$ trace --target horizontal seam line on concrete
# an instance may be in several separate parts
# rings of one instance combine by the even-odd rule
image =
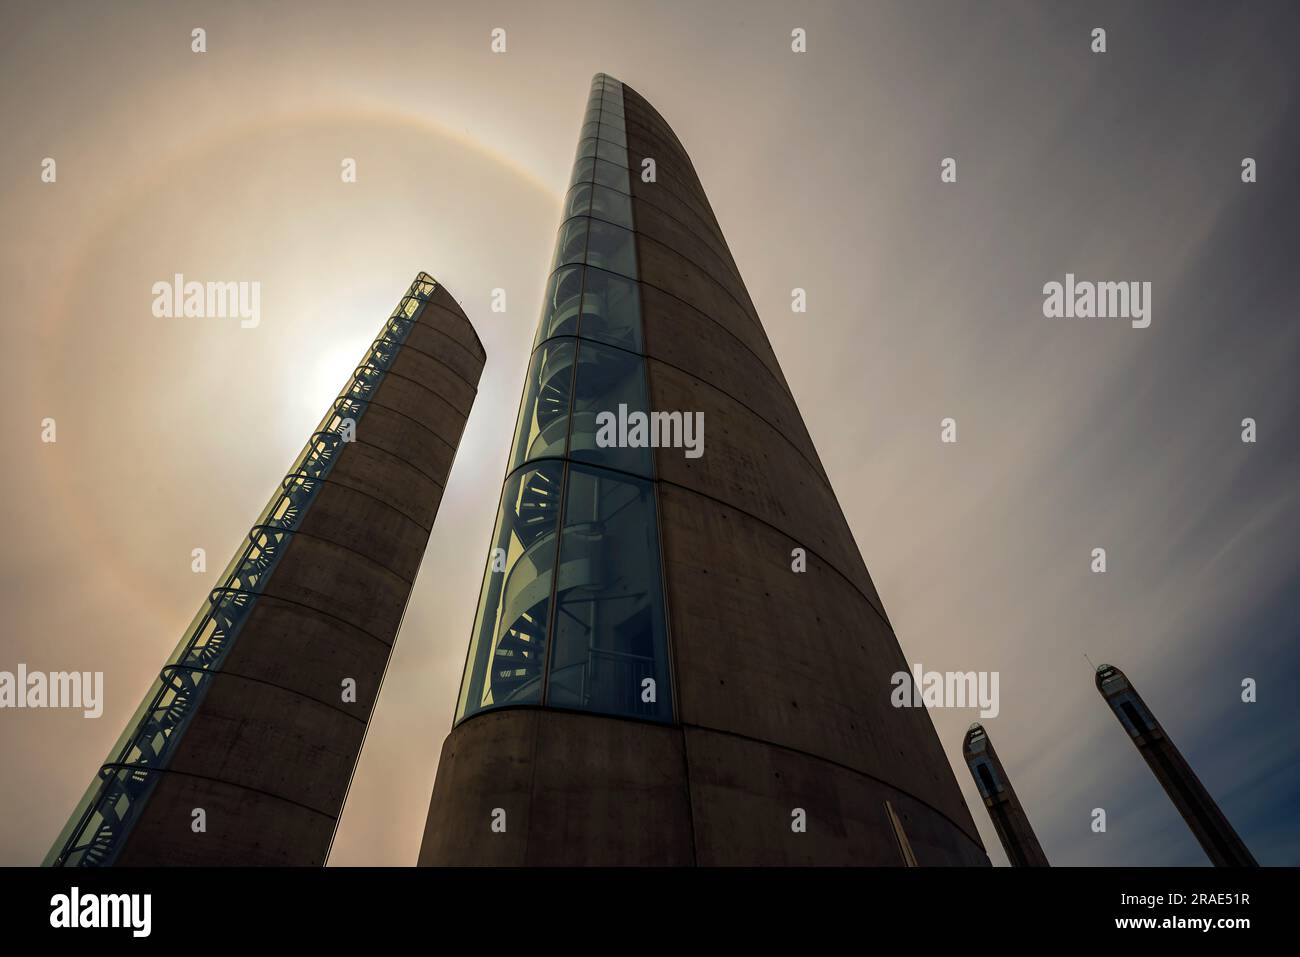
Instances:
[[[635,201],[644,203],[682,227],[720,260],[723,270],[731,275],[740,287],[747,292],[744,282],[715,217],[712,227],[703,218],[699,210],[677,197],[678,201],[700,219],[700,224],[711,237],[719,240],[727,254],[725,257],[710,243],[699,238],[699,231],[695,226],[680,219],[640,193],[624,193],[612,187],[603,187]],[[752,305],[748,308],[714,276],[713,271],[705,269],[695,260],[680,254],[677,250],[650,233],[646,232],[646,236],[664,246],[698,268],[726,293],[738,306],[750,321],[761,329],[761,321]],[[566,217],[564,221],[585,215],[606,222],[610,222],[589,212]],[[570,191],[578,186],[591,185],[587,183],[578,183],[570,185]],[[642,232],[641,228],[634,225],[631,230],[638,233]],[[618,227],[623,224],[612,223]]]
[[[373,400],[366,400],[369,406],[383,409],[408,420],[424,430],[455,452],[456,446],[427,425],[414,417],[393,406]],[[468,419],[468,413],[462,413],[449,403],[443,400],[445,404],[463,419]],[[372,447],[379,448],[371,443],[365,443]],[[422,474],[428,475],[421,470]]]
[[[391,376],[413,384],[418,388],[437,398],[445,405],[458,415],[467,419],[472,409],[473,397],[471,399],[471,409],[462,410],[452,403],[449,398],[436,391],[429,386],[412,377],[393,371],[391,368],[384,373],[385,377]],[[474,395],[476,398],[477,392],[475,388]],[[377,395],[378,390],[378,386],[375,391]],[[380,384],[381,386],[383,381],[381,378]],[[429,431],[434,432],[431,428]]]
[[[716,224],[716,215],[710,204],[700,176],[683,144],[677,141],[674,135],[666,137],[650,124],[634,118],[633,123],[639,128],[635,134],[643,139],[658,140],[672,152],[679,153],[685,169],[695,181],[695,189],[687,180],[686,185],[693,198],[699,201],[699,205],[691,207],[703,218],[712,218],[721,234],[720,224]],[[629,163],[632,155],[629,151]]]
[[[776,433],[800,456],[813,471],[815,477],[835,496],[835,492],[828,479],[814,462],[778,427],[755,409],[728,391],[710,381],[701,378],[694,373],[675,364],[653,356],[647,356],[646,358],[674,369],[730,399],[752,414]]]
[[[770,746],[826,763],[877,782],[912,799],[937,814],[978,847],[983,849],[982,843],[943,811],[922,798],[893,783],[869,773],[827,757],[776,742],[754,737],[737,732],[689,722],[681,722],[684,728],[688,727]]]
[[[317,606],[272,593],[264,592],[242,592],[258,599],[268,599],[304,609],[335,621],[375,641],[391,650],[394,643],[387,642],[358,625]]]
[[[385,454],[399,462],[408,465],[423,477],[439,487],[439,489],[445,491],[445,483],[426,472],[412,461],[380,445],[357,438],[352,444],[365,447]],[[384,406],[379,406],[387,411],[391,411],[398,415],[403,414],[395,410],[389,409]],[[456,447],[450,446],[453,450],[453,454]],[[333,474],[332,468],[328,474]]]
[[[631,196],[638,201],[646,202],[658,212],[676,222],[695,236],[699,236],[701,232],[721,244],[721,248],[714,248],[711,243],[704,242],[723,263],[725,269],[735,275],[738,281],[743,281],[739,275],[739,271],[719,223],[706,220],[702,212],[684,200],[678,191],[667,188],[673,183],[673,179],[657,180],[653,185],[661,188],[662,192],[670,195],[677,204],[691,213],[694,222],[688,222],[667,209],[662,205],[646,198],[657,195],[657,191],[651,191],[645,186],[639,187]]]
[[[692,222],[696,225],[691,227],[694,233],[699,226],[712,238],[718,241],[727,254],[723,258],[734,264],[734,258],[726,241],[725,236],[710,207],[701,207],[684,198],[683,189],[692,194],[694,190],[686,180],[686,174],[670,167],[668,171],[674,173],[671,177],[664,179],[655,178],[654,186],[663,188],[662,192],[669,194],[676,204],[690,213]],[[649,190],[650,183],[635,188],[636,192],[630,194],[639,199],[657,194],[661,190]],[[684,220],[659,204],[651,202],[656,209],[685,226],[691,225]],[[667,188],[681,183],[682,189]],[[629,173],[635,172],[629,168]]]
[[[744,508],[694,488],[663,478],[657,478],[656,481],[675,487],[710,500],[742,514],[766,526],[811,554],[842,578],[849,586],[863,597],[897,642],[897,636],[882,611],[871,598],[833,562],[816,550],[803,544],[788,532],[761,517],[750,512]]]
[[[430,333],[443,337],[465,353],[475,363],[483,364],[484,360],[474,354],[462,344],[453,337],[429,323],[421,323],[417,322],[413,325],[426,327]],[[410,344],[409,338],[403,342],[401,348],[409,347],[413,350],[442,363],[450,368],[450,365],[437,356]]]
[[[655,283],[639,279],[642,285],[648,286],[680,303],[708,321],[713,323],[725,333],[733,338],[740,346],[751,354],[768,373],[781,391],[787,395],[793,400],[793,395],[757,352],[725,325],[693,304],[683,299],[674,293],[661,287]],[[773,353],[773,360],[779,362]]]
[[[683,261],[689,263],[703,275],[720,290],[733,302],[753,325],[761,328],[761,322],[758,318],[756,312],[751,313],[749,309],[737,299],[733,293],[713,275],[712,271],[705,269],[702,265],[650,234],[637,230],[636,234],[662,247]]]
[[[646,102],[647,109],[637,108],[629,121],[633,124],[663,140],[671,147],[676,148],[689,161],[689,155],[680,139],[667,121]],[[624,120],[625,133],[629,120],[625,115]]]
[[[422,530],[431,533],[433,527],[424,525],[419,521],[401,509],[361,488],[327,477],[321,480],[327,485],[332,485],[360,495],[394,512],[401,517]]]
[[[824,467],[818,462],[814,462],[780,429],[773,423],[760,413],[728,391],[716,385],[711,381],[701,379],[698,375],[675,364],[646,353],[645,356],[648,360],[653,360],[678,370],[684,374],[690,376],[697,381],[712,387],[722,394],[727,396],[737,403],[751,412],[757,418],[766,424],[785,440],[805,461],[812,469],[816,477],[820,479],[830,493],[843,522],[848,527],[847,517],[844,515],[842,507],[839,502],[833,486],[829,479],[828,475],[824,473]],[[814,455],[816,454],[816,450],[806,426],[799,411],[797,403],[791,393],[781,387],[780,392],[786,395],[790,398],[794,408],[794,412],[803,426]],[[770,374],[771,370],[766,367],[759,358],[760,364]],[[719,322],[717,325],[725,331],[728,332]],[[695,308],[688,303],[683,303],[689,308]],[[776,384],[780,387],[781,385],[780,381],[776,379]],[[849,528],[850,534],[852,534],[851,528]],[[706,314],[700,313],[708,318]],[[671,295],[669,292],[664,294]],[[754,354],[756,359],[758,355]],[[744,346],[743,342],[739,343]]]
[[[214,671],[205,669],[205,674],[216,675],[225,675],[260,684],[276,689],[312,702],[343,715],[363,725],[368,724],[367,719],[359,717],[324,700],[275,682],[234,671],[222,669]]]
[[[155,769],[161,774],[169,774],[222,784],[230,787],[265,796],[295,806],[331,820],[337,820],[336,816],[279,794],[210,775],[200,774],[195,772],[181,770],[171,767],[164,767]]]
[[[632,89],[633,94],[639,101],[634,100],[633,105],[634,121],[648,129],[661,128],[666,134],[666,139],[677,146],[680,151],[689,159],[689,153],[673,127],[657,108],[645,97]]]
[[[712,222],[712,229],[708,231],[715,233],[727,252],[727,259],[730,263],[730,268],[741,288],[748,294],[747,287],[727,243],[716,214],[709,202],[698,173],[695,169],[684,146],[672,134],[671,139],[676,145],[686,166],[689,170],[699,188],[698,193],[703,205],[698,208],[676,196],[674,197],[706,224]],[[649,204],[685,227],[687,224],[673,216],[654,203]],[[751,318],[762,331],[761,319],[758,317],[756,307]],[[642,128],[653,134],[654,130],[646,124],[638,122]],[[660,117],[660,122],[672,133],[667,124]],[[672,147],[672,141],[666,144]],[[749,312],[742,306],[742,311]],[[764,329],[763,334],[766,340],[766,334]]]
[[[551,707],[535,703],[494,706],[470,714],[454,724],[449,737],[469,722],[481,717],[492,715],[502,715],[512,712],[529,712],[565,714],[622,722],[657,728],[669,729],[680,728],[683,732],[683,746],[686,747],[685,729],[692,728],[779,748],[785,751],[821,761],[877,782],[914,800],[936,813],[979,848],[984,849],[982,843],[940,809],[914,794],[897,785],[869,773],[826,757],[776,742],[754,737],[737,732],[686,721],[667,724],[621,715]]]
[[[478,395],[478,386],[457,372],[443,361],[429,354],[420,348],[414,346],[410,347],[412,352],[417,352],[425,358],[436,363],[457,378],[466,385],[468,385],[470,390],[474,395]],[[451,400],[440,393],[433,393],[433,389],[429,389],[429,386],[424,385],[420,380],[406,376],[399,372],[393,372],[393,365],[389,365],[385,372],[385,376],[399,376],[410,382],[416,382],[417,385],[420,385],[441,399],[454,409],[456,407],[451,405]],[[406,342],[403,342],[398,348],[398,355],[406,346]],[[396,365],[396,359],[394,359],[392,364]],[[469,415],[469,413],[465,411],[465,415]]]
[[[292,536],[301,536],[334,545],[350,552],[371,563],[376,567],[384,570],[408,586],[413,586],[413,580],[408,580],[390,567],[351,546],[320,535],[304,531],[300,528],[289,530]]]
[[[676,202],[691,213],[697,225],[702,227],[709,237],[722,243],[722,250],[714,249],[715,253],[728,262],[730,268],[734,268],[734,257],[731,253],[721,229],[720,224],[715,221],[711,223],[704,217],[700,210],[685,201],[674,191],[668,191]],[[656,194],[652,192],[646,193],[639,190],[628,195],[633,198],[646,202],[659,212],[685,227],[691,229],[692,233],[696,232],[695,226],[683,220],[659,204],[646,198]],[[667,184],[656,180],[655,186]],[[721,255],[725,249],[726,257]]]
[[[788,396],[794,401],[793,394],[789,390],[777,377],[773,370],[764,363],[758,354],[730,330],[707,313],[672,293],[667,290],[663,289],[656,284],[639,280],[650,286],[662,293],[676,299],[684,305],[700,315],[708,319],[737,341],[741,346],[751,353],[774,380],[782,392]],[[828,477],[824,476],[820,470],[807,457],[781,430],[777,428],[763,416],[733,395],[719,387],[713,386],[720,392],[726,395],[751,412],[758,418],[783,437],[813,469],[814,473],[826,486],[830,492],[838,507],[838,499],[830,482]],[[684,260],[699,268],[711,279],[730,296],[729,291],[720,283],[698,263],[669,246],[649,233],[644,233],[646,238],[656,242],[663,246]],[[661,208],[656,204],[643,199],[638,194],[633,194],[633,198],[639,201],[644,201],[659,212],[685,228],[690,229],[689,225]],[[770,343],[767,339],[765,332],[762,328],[761,322],[756,320],[756,317],[752,315],[745,309],[743,305],[736,301],[734,296],[730,297],[741,309],[759,330],[770,350]],[[685,374],[690,375],[698,381],[705,381],[696,376],[692,373],[670,362],[651,356],[647,353],[648,357],[664,363],[664,364],[677,369]],[[686,163],[694,174],[698,183],[698,172],[695,171],[683,146],[678,141],[677,145],[681,152]],[[722,237],[720,226],[716,221],[716,215],[712,213],[711,207],[709,207],[709,212],[712,217],[714,226],[718,236],[725,243],[725,237]],[[829,566],[833,568],[852,585],[853,584],[842,571],[824,557],[819,555],[819,557]],[[738,267],[734,267],[734,257],[732,257],[733,261],[732,271],[742,288],[744,288],[743,278],[739,276]],[[650,126],[637,120],[637,124],[650,133],[658,135]],[[690,210],[698,215],[701,211],[696,209],[688,203],[682,203]],[[847,527],[847,521],[843,515],[842,507],[838,508],[842,519]],[[868,603],[875,609],[875,605],[868,596],[864,594],[863,598],[867,598]],[[642,236],[642,231],[638,224],[633,231]],[[666,123],[660,117],[660,122],[671,132]],[[773,353],[773,360],[779,362]],[[702,185],[700,191],[703,196]],[[884,622],[888,627],[888,621]],[[717,250],[713,250],[716,255]],[[759,518],[751,515],[750,517]],[[706,384],[712,385],[712,382]],[[677,483],[668,483],[672,485]],[[741,508],[740,511],[745,511]],[[770,526],[775,529],[775,526]],[[854,585],[855,589],[858,586]],[[705,201],[707,204],[707,197]]]
[[[720,228],[715,218],[711,225],[702,215],[700,210],[686,202],[673,193],[674,199],[694,215],[697,222],[711,238],[717,239],[721,244],[727,255],[723,257],[718,249],[712,250],[728,262],[730,269],[738,274],[738,270]],[[635,199],[645,202],[662,214],[671,218],[682,225],[691,229],[692,235],[696,235],[697,231],[687,223],[671,213],[658,203],[650,201],[643,196],[632,192],[625,192],[615,187],[588,181],[583,181],[576,183],[572,183],[566,192],[566,196],[574,190],[581,186],[596,186],[630,199]],[[608,160],[600,160],[614,166],[617,168],[617,164]],[[629,166],[627,171],[630,175],[634,170]],[[569,216],[565,220],[573,217]]]
[[[459,302],[449,292],[447,297],[453,305],[447,305],[432,297],[424,300],[426,306],[435,307],[447,313],[464,325],[473,336],[477,345],[483,345],[478,339],[477,332]]]
[[[471,334],[475,343],[483,352],[482,358],[486,361],[486,350],[474,326],[458,302],[455,309],[430,299],[425,301],[425,305],[437,308],[464,324]],[[415,321],[419,321],[418,314]],[[449,297],[455,302],[454,297]]]
[[[739,274],[738,268],[732,263],[722,257],[719,252],[706,242],[700,241],[701,246],[713,255],[717,257],[723,270],[731,275],[740,286],[744,286],[743,279]],[[634,199],[649,206],[661,215],[687,230],[692,237],[698,239],[698,234],[691,226],[664,210],[656,204],[645,199],[640,195],[634,195]],[[642,225],[637,225],[636,232],[643,232],[650,238],[667,245],[665,241],[660,239],[653,233],[644,229]],[[700,267],[701,264],[690,258],[689,261]],[[745,310],[747,316],[750,314]]]

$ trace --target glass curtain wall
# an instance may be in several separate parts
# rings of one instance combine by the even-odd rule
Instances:
[[[673,714],[651,449],[598,444],[597,423],[601,413],[649,413],[621,84],[602,74],[593,79],[522,400],[456,714],[456,722],[486,709],[513,706],[548,706],[669,722]]]

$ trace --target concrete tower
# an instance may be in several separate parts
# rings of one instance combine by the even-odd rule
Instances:
[[[591,87],[522,402],[452,732],[443,747],[420,857],[421,864],[905,864],[988,864],[987,859],[927,712],[890,706],[891,674],[909,669],[686,150],[661,116],[631,88],[600,74]]]
[[[1004,849],[1012,866],[1050,866],[1047,859],[1005,770],[983,726],[976,722],[970,726],[963,742],[963,755]]]
[[[425,273],[419,274],[275,492],[186,632],[45,860],[53,866],[147,865],[322,865],[327,855],[369,720],[484,364],[486,354],[470,323],[449,293]]]
[[[1123,672],[1111,665],[1104,664],[1098,667],[1095,678],[1097,688],[1126,731],[1213,864],[1220,867],[1239,867],[1258,866],[1251,853]]]

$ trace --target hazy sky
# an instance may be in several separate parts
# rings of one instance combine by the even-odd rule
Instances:
[[[1300,19],[1293,4],[667,3],[13,3],[0,7],[0,156],[4,493],[2,669],[105,671],[104,714],[0,710],[0,864],[38,862],[272,489],[415,273],[426,268],[459,298],[488,349],[488,363],[367,739],[330,863],[414,864],[441,743],[449,729],[524,371],[591,74],[606,70],[646,96],[674,127],[693,159],[908,658],[928,669],[1000,671],[1001,715],[985,722],[1053,864],[1202,864],[1206,860],[1094,688],[1084,653],[1124,668],[1262,863],[1300,863],[1300,648],[1300,452],[1299,197]],[[1046,320],[1041,286],[1070,272],[1084,279],[1152,282],[1152,324]],[[261,321],[154,318],[151,285],[174,276],[262,283]],[[973,711],[938,710],[933,716],[992,859],[1006,862],[959,754]],[[956,418],[958,443],[940,444],[939,421]],[[1092,548],[1108,549],[1108,573],[1089,572]],[[190,572],[192,548],[207,548],[209,573]],[[507,53],[489,52],[491,28],[507,29]],[[808,53],[790,53],[792,28],[808,30]],[[791,313],[791,288],[807,289],[808,313]],[[1258,679],[1258,702],[1240,702],[1242,678]],[[357,159],[358,183],[340,182],[342,158]],[[1108,833],[1090,832],[1094,807],[1108,809]],[[1239,441],[1245,416],[1258,420],[1258,443]],[[957,159],[957,183],[940,183],[942,158]],[[206,28],[208,53],[191,53],[192,28]],[[1089,52],[1095,26],[1107,28],[1107,53]],[[1242,184],[1239,164],[1255,157],[1259,182]],[[40,442],[42,418],[56,418],[58,442]],[[507,290],[507,312],[489,311],[495,287]],[[41,182],[43,158],[57,160],[57,182]]]

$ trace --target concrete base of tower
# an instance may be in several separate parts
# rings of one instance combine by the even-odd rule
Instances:
[[[444,744],[419,859],[421,866],[710,865],[835,865],[898,866],[904,863],[885,803],[890,801],[920,865],[989,865],[984,849],[940,812],[883,782],[811,755],[730,734],[689,726],[668,726],[550,710],[514,709],[479,714],[453,729]]]

